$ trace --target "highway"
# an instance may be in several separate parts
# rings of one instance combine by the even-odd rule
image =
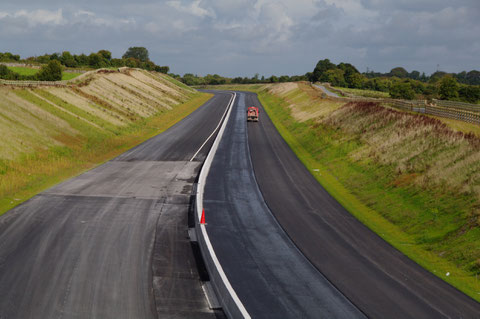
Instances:
[[[254,94],[245,94],[246,106],[260,106],[261,122],[248,124],[248,143],[256,179],[266,204],[282,227],[300,250],[331,283],[359,309],[370,318],[480,318],[480,304],[425,270],[383,240],[358,221],[324,190],[290,149],[273,125]]]
[[[0,318],[52,318],[169,318],[176,317],[215,318],[217,314],[209,309],[203,290],[187,232],[187,217],[192,186],[202,163],[211,145],[211,140],[192,158],[218,124],[230,99],[230,94],[217,94],[211,100],[173,127],[118,157],[92,170],[58,185],[36,196],[0,217]]]
[[[188,216],[193,185],[213,141],[214,133],[232,94],[218,91],[210,101],[173,127],[103,165],[45,191],[0,217],[0,318],[222,318],[222,312],[210,310],[202,289],[202,281],[187,233]],[[356,220],[323,189],[298,159],[281,137],[264,111],[255,94],[238,92],[228,124],[212,164],[205,188],[204,203],[209,237],[225,273],[247,311],[254,318],[479,318],[479,304],[415,264]],[[246,106],[260,106],[260,123],[246,123]]]
[[[205,210],[207,232],[215,252],[234,290],[252,318],[364,318],[363,314],[350,303],[300,252],[277,222],[267,206],[256,182],[251,161],[247,136],[246,109],[246,94],[238,93],[229,121],[212,163],[206,183],[203,203]],[[276,172],[268,170],[268,175]],[[262,144],[265,139],[256,141]],[[286,197],[290,194],[279,194]],[[254,126],[259,123],[250,123]]]

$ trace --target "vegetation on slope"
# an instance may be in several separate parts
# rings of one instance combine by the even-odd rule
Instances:
[[[176,86],[166,75],[134,70],[125,73],[113,72],[92,75],[82,79],[80,85],[74,87],[0,88],[0,135],[4,138],[0,139],[0,214],[8,210],[42,190],[62,180],[80,173],[119,154],[145,140],[165,130],[197,108],[210,98],[210,95],[199,93],[189,88]]]

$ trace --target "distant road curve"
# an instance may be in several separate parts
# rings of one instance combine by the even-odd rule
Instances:
[[[339,95],[330,91],[324,86],[322,85],[312,84],[313,86],[318,88],[323,91],[323,92],[329,96],[334,97],[339,97]]]

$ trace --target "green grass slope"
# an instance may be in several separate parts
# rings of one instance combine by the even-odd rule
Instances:
[[[0,168],[0,215],[37,193],[67,178],[74,176],[115,156],[153,136],[162,132],[186,116],[209,99],[211,95],[200,93],[187,87],[178,86],[166,75],[138,70],[129,70],[122,72],[110,71],[85,77],[75,86],[65,87],[42,87],[28,88],[0,87]]]

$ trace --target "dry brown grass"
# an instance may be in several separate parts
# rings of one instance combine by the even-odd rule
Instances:
[[[65,114],[76,121],[84,123],[86,128],[103,131],[106,127],[111,132],[153,115],[170,110],[175,106],[188,100],[191,96],[192,92],[169,82],[164,77],[143,71],[134,70],[126,73],[122,73],[110,70],[105,70],[79,77],[76,82],[82,84],[68,87],[45,87],[38,91],[31,89],[0,88],[0,133],[2,137],[0,144],[0,159],[15,159],[23,154],[34,153],[43,148],[48,148],[55,145],[65,145],[55,137],[64,134],[71,136],[83,136],[88,130],[84,132],[73,128],[71,123],[59,117],[59,114]],[[61,113],[54,114],[38,104],[38,100]],[[14,94],[20,91],[27,92],[31,95]]]
[[[121,126],[125,124],[118,119],[113,112],[111,112],[107,109],[96,106],[92,101],[90,101],[84,97],[77,94],[72,90],[67,88],[53,88],[48,91],[55,96],[76,106],[83,110],[92,114],[95,116],[100,118],[105,121],[117,126]]]
[[[480,201],[480,137],[470,133],[455,131],[440,120],[422,115],[417,115],[389,109],[382,107],[377,104],[368,102],[352,102],[331,113],[323,122],[331,127],[335,127],[351,135],[361,136],[361,140],[368,145],[352,155],[352,159],[359,160],[368,157],[372,158],[386,165],[395,165],[400,184],[408,175],[409,181],[427,185],[431,183],[446,184],[455,189],[459,189],[466,192],[474,192]]]
[[[306,83],[301,82],[299,83],[287,83],[268,85],[265,87],[270,94],[276,95],[287,101],[292,112],[293,117],[298,121],[303,122],[312,119],[323,118],[335,110],[341,107],[345,103],[323,98],[322,97],[321,93],[314,89]]]

